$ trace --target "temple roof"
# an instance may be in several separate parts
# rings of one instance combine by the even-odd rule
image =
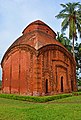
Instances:
[[[56,33],[47,25],[43,22],[39,20],[35,21],[31,23],[24,29],[22,33],[24,34],[16,40],[10,47],[9,49],[17,45],[24,44],[25,44],[29,45],[33,47],[37,50],[41,47],[42,47],[49,44],[56,44],[61,46],[64,47],[64,46],[59,43],[56,39]]]
[[[47,25],[43,22],[39,20],[35,21],[31,23],[24,29],[22,33],[23,33],[22,36],[17,39],[8,49],[3,57],[4,60],[5,55],[13,48],[17,46],[24,45],[29,45],[29,46],[34,48],[34,49],[38,50],[42,47],[50,44],[57,45],[62,47],[66,50],[65,51],[69,52],[68,51],[61,43],[56,40],[56,33]]]
[[[22,33],[25,34],[35,30],[40,30],[44,32],[46,32],[52,36],[52,37],[56,37],[56,33],[46,24],[40,20],[37,20],[31,23],[24,29]]]

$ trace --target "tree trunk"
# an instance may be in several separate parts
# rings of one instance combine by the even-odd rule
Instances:
[[[73,43],[72,48],[73,52],[73,56],[75,59],[74,47],[74,34],[73,36]]]

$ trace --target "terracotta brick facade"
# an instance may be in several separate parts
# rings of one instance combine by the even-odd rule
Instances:
[[[1,65],[2,65],[2,89],[4,93],[8,93],[19,94],[36,96],[51,95],[55,94],[72,92],[73,91],[77,91],[76,80],[76,64],[74,59],[70,53],[68,52],[66,48],[59,43],[56,39],[56,33],[47,25],[41,21],[38,20],[30,24],[24,29],[23,34],[23,35],[14,42],[8,49],[3,57]]]

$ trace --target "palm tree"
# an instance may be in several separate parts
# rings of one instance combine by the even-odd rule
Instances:
[[[73,56],[75,56],[74,51],[74,41],[77,40],[77,30],[79,34],[80,32],[80,38],[81,36],[81,4],[78,2],[70,3],[70,2],[66,4],[61,4],[61,5],[63,8],[64,9],[60,11],[60,13],[56,16],[58,19],[62,18],[63,20],[61,25],[62,27],[62,32],[65,31],[69,26],[69,39],[72,39],[72,43],[73,45],[72,46]]]

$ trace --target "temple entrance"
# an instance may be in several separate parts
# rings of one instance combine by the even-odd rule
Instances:
[[[48,79],[46,79],[46,93],[48,93]]]
[[[63,92],[63,75],[61,78],[61,92]]]

